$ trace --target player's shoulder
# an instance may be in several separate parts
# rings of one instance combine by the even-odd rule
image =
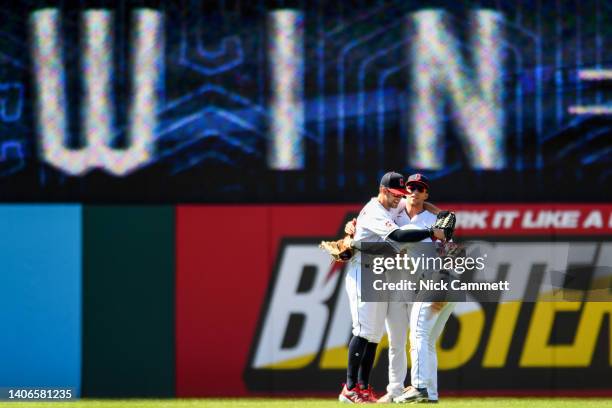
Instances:
[[[377,198],[373,197],[370,201],[368,201],[362,209],[360,213],[360,217],[362,215],[373,214],[381,212],[381,209],[384,210],[384,207],[378,202]]]
[[[392,218],[389,212],[380,203],[376,197],[370,200],[363,208],[360,213],[357,219],[358,224],[367,224],[373,222],[377,222],[374,220],[386,219],[390,219]]]

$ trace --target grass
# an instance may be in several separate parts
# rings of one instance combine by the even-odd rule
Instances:
[[[335,408],[347,406],[332,399],[286,398],[282,399],[266,398],[226,398],[222,399],[178,399],[156,400],[151,399],[143,400],[81,400],[70,402],[0,402],[0,408],[16,408],[21,407],[44,408],[120,408],[124,407],[135,408],[254,408]],[[483,408],[487,407],[502,408],[517,408],[521,407],[534,408],[547,408],[551,407],[570,408],[577,408],[612,407],[612,398],[445,398],[432,407],[458,408]],[[421,405],[426,408],[433,405]]]

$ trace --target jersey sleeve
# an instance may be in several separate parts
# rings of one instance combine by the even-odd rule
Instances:
[[[382,213],[372,213],[363,220],[363,228],[368,230],[372,233],[379,236],[381,239],[386,240],[389,234],[399,228],[392,218],[386,214]]]

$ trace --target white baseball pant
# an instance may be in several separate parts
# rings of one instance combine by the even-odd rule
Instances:
[[[407,359],[406,346],[410,321],[411,302],[389,302],[385,323],[388,336],[389,346],[388,352],[389,360],[388,374],[389,378],[389,383],[387,387],[387,392],[394,396],[398,396],[402,394],[407,373],[408,364]]]
[[[352,319],[353,335],[361,337],[366,339],[370,342],[379,343],[384,333],[385,327],[385,319],[387,312],[388,302],[361,302],[361,274],[359,262],[351,262],[348,269],[345,281],[345,285],[348,295]]]
[[[435,312],[432,308],[432,302],[414,302],[411,313],[410,320],[410,352],[412,364],[411,373],[411,385],[417,388],[427,388],[429,400],[438,400],[437,377],[437,364],[436,341],[442,332],[444,327],[454,308],[455,304],[451,302],[447,303],[439,312]]]

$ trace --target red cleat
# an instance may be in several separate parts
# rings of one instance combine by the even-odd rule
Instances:
[[[364,398],[361,391],[357,385],[352,390],[348,390],[346,384],[343,384],[343,388],[338,398],[339,401],[345,403],[350,403],[354,404],[361,403],[365,403],[367,402]]]
[[[375,403],[377,402],[379,397],[374,390],[370,384],[367,388],[361,388],[362,387],[364,386],[360,385],[360,391],[363,400],[368,403]]]

